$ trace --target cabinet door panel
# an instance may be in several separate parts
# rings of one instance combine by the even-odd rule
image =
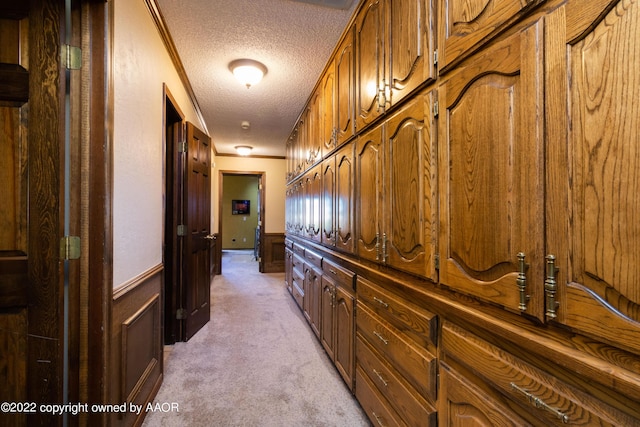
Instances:
[[[386,70],[385,64],[386,58],[385,49],[385,41],[387,34],[385,27],[386,23],[385,0],[370,0],[359,12],[355,30],[357,59],[356,64],[356,128],[361,129],[370,123],[384,111],[386,97],[384,85]]]
[[[380,259],[381,216],[382,190],[382,129],[380,126],[358,137],[356,152],[356,166],[357,176],[356,181],[357,189],[356,193],[357,197],[356,203],[357,215],[357,245],[358,255],[363,258],[376,261]]]
[[[334,360],[335,337],[334,300],[335,285],[334,281],[327,276],[323,274],[322,279],[321,312],[322,312],[321,318],[320,340],[330,359]]]
[[[387,121],[386,128],[386,172],[387,170],[385,210],[387,208],[386,221],[385,262],[396,268],[436,280],[435,261],[435,230],[437,207],[435,188],[435,149],[431,116],[432,97],[430,93],[424,96],[419,96]]]
[[[568,254],[560,268],[570,266],[565,289],[560,290],[558,320],[578,330],[636,352],[640,351],[640,149],[638,138],[640,131],[640,113],[638,107],[640,96],[640,53],[637,43],[630,41],[640,39],[640,4],[636,1],[620,1],[598,22],[593,22],[597,16],[575,11],[580,5],[568,4],[568,17],[585,17],[581,20],[568,20],[567,37],[579,36],[575,41],[570,41],[563,50],[568,53],[567,76],[567,100],[572,125],[569,132],[570,210]],[[606,10],[609,2],[598,1],[593,11]]]
[[[337,128],[336,141],[337,146],[341,145],[353,136],[355,132],[354,119],[354,54],[354,49],[353,30],[351,29],[347,34],[337,53],[335,62],[336,96],[335,124]]]
[[[335,334],[335,364],[338,370],[350,389],[353,389],[355,361],[355,350],[354,341],[355,337],[354,318],[354,298],[339,286],[335,288]]]
[[[353,222],[354,211],[354,143],[349,143],[338,151],[336,155],[335,210],[335,247],[349,253],[354,253],[354,220]]]
[[[519,269],[517,254],[522,251],[527,257],[527,277],[543,278],[543,186],[542,157],[543,127],[541,111],[544,107],[542,100],[542,53],[539,49],[542,38],[542,24],[538,23],[492,47],[458,70],[439,89],[440,109],[443,113],[440,118],[440,164],[449,166],[442,169],[440,185],[441,230],[440,239],[442,257],[440,279],[443,284],[513,310],[518,310],[520,297],[516,283]],[[542,317],[542,293],[533,286],[529,286],[530,301],[526,312]]]
[[[517,14],[541,2],[541,0],[448,0],[442,3],[440,19],[440,30],[439,67],[441,71],[447,69],[456,61],[478,44],[488,40],[491,36],[498,33],[498,31],[514,20]]]
[[[414,89],[427,80],[431,80],[435,77],[432,56],[435,49],[434,44],[434,12],[432,0],[390,0],[390,7],[390,60],[390,68],[391,102],[395,105]]]
[[[323,77],[321,89],[322,97],[321,106],[322,110],[320,114],[321,123],[320,127],[322,147],[325,153],[328,153],[336,147],[336,135],[335,131],[336,127],[334,122],[335,102],[335,67],[333,63],[330,63],[327,68]]]
[[[333,246],[335,242],[334,217],[335,213],[334,207],[335,185],[336,176],[335,165],[335,157],[332,156],[324,161],[322,165],[322,185],[323,189],[322,194],[322,221],[321,240],[323,244]]]

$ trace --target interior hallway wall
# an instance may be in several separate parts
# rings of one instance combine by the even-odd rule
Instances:
[[[222,237],[222,249],[253,249],[255,242],[255,232],[258,222],[258,177],[251,175],[226,175],[223,180],[223,192],[222,215],[223,230]],[[249,200],[249,214],[233,214],[233,200]]]

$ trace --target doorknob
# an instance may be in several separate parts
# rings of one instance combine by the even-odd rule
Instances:
[[[216,240],[216,236],[211,234],[210,234],[206,236],[204,236],[204,239],[211,240]]]

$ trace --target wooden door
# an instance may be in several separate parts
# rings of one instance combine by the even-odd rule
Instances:
[[[334,362],[338,370],[350,389],[353,389],[354,378],[355,360],[354,340],[355,334],[354,321],[355,317],[354,306],[354,297],[337,285],[335,289],[335,306],[334,310],[335,324],[335,357]]]
[[[354,113],[354,43],[353,28],[345,33],[345,38],[337,51],[335,62],[335,90],[335,109],[334,119],[336,127],[336,145],[339,146],[348,140],[355,134]]]
[[[355,29],[356,59],[355,63],[356,69],[356,129],[360,130],[384,113],[388,95],[385,85],[388,81],[386,42],[388,30],[387,25],[386,0],[368,0],[360,10],[356,20]]]
[[[331,156],[322,162],[322,217],[321,242],[328,246],[335,246],[335,202],[335,187],[336,175],[335,166],[336,156]]]
[[[334,317],[335,297],[335,290],[336,288],[334,280],[325,274],[322,276],[321,315],[321,319],[320,340],[327,354],[332,361],[335,357],[334,353],[335,343],[335,321]]]
[[[381,253],[382,229],[383,151],[382,126],[378,126],[373,129],[359,136],[357,140],[356,151],[356,198],[355,202],[356,212],[356,230],[357,252],[361,258],[379,262]]]
[[[548,211],[550,223],[548,253],[556,256],[558,272],[557,312],[556,305],[547,305],[547,317],[586,334],[638,354],[640,350],[640,180],[637,175],[640,170],[640,117],[638,106],[640,95],[640,58],[637,41],[640,37],[640,5],[637,1],[608,1],[601,0],[587,3],[571,1],[551,17],[554,27],[564,29],[558,34],[559,44],[550,47],[548,55],[553,62],[565,68],[567,72],[549,75],[557,78],[552,87],[562,88],[548,95],[560,112],[568,107],[570,127],[563,121],[555,130],[553,142],[563,147],[566,136],[561,130],[568,128],[568,168],[562,152],[554,151],[557,157],[548,159],[554,167],[549,175],[553,187],[566,190],[553,195],[553,209]],[[553,184],[557,181],[568,183],[560,187]],[[569,200],[568,210],[562,203]]]
[[[354,213],[354,144],[353,142],[342,147],[336,154],[335,158],[336,166],[335,189],[335,220],[334,218],[335,247],[345,252],[354,253],[354,223],[353,219]]]
[[[435,18],[433,0],[390,0],[389,7],[390,32],[389,55],[389,81],[391,93],[391,103],[395,105],[424,82],[431,81],[435,78],[435,70],[433,56],[435,49]]]
[[[320,127],[320,135],[323,152],[326,154],[332,151],[336,146],[336,127],[334,118],[335,110],[335,100],[336,96],[335,79],[335,63],[331,61],[328,65],[323,77],[321,87],[321,101],[320,106],[321,110],[320,117],[321,122]]]
[[[429,92],[417,97],[386,121],[385,136],[386,147],[385,152],[385,199],[384,203],[385,215],[383,261],[395,268],[426,277],[434,281],[437,280],[435,263],[437,219],[435,130],[433,115],[433,93]]]
[[[209,243],[211,214],[210,210],[211,206],[211,153],[210,138],[190,123],[187,123],[187,137],[186,170],[184,176],[184,222],[186,230],[184,249],[182,290],[186,318],[184,324],[184,333],[185,341],[189,339],[210,320],[210,268]]]
[[[544,274],[544,227],[543,136],[544,103],[542,99],[543,81],[542,22],[538,22],[489,48],[459,67],[439,89],[439,135],[440,253],[440,282],[447,286],[515,311],[523,311],[539,318],[543,316],[543,301],[539,286],[534,286]],[[521,300],[517,283],[521,269],[529,282],[526,291],[531,300]],[[518,253],[525,255],[525,266],[520,266]]]

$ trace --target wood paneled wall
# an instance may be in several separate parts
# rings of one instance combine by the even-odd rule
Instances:
[[[162,314],[163,271],[162,265],[158,265],[135,278],[115,292],[113,304],[110,364],[111,368],[110,403],[114,404],[133,403],[137,405],[145,405],[153,400],[162,382],[163,368]],[[140,423],[144,414],[144,409],[139,415],[129,412],[122,414],[115,413],[111,415],[111,424],[116,425],[132,425]]]
[[[285,235],[280,233],[265,233],[264,236],[262,260],[263,268],[262,273],[268,273],[285,272]]]

